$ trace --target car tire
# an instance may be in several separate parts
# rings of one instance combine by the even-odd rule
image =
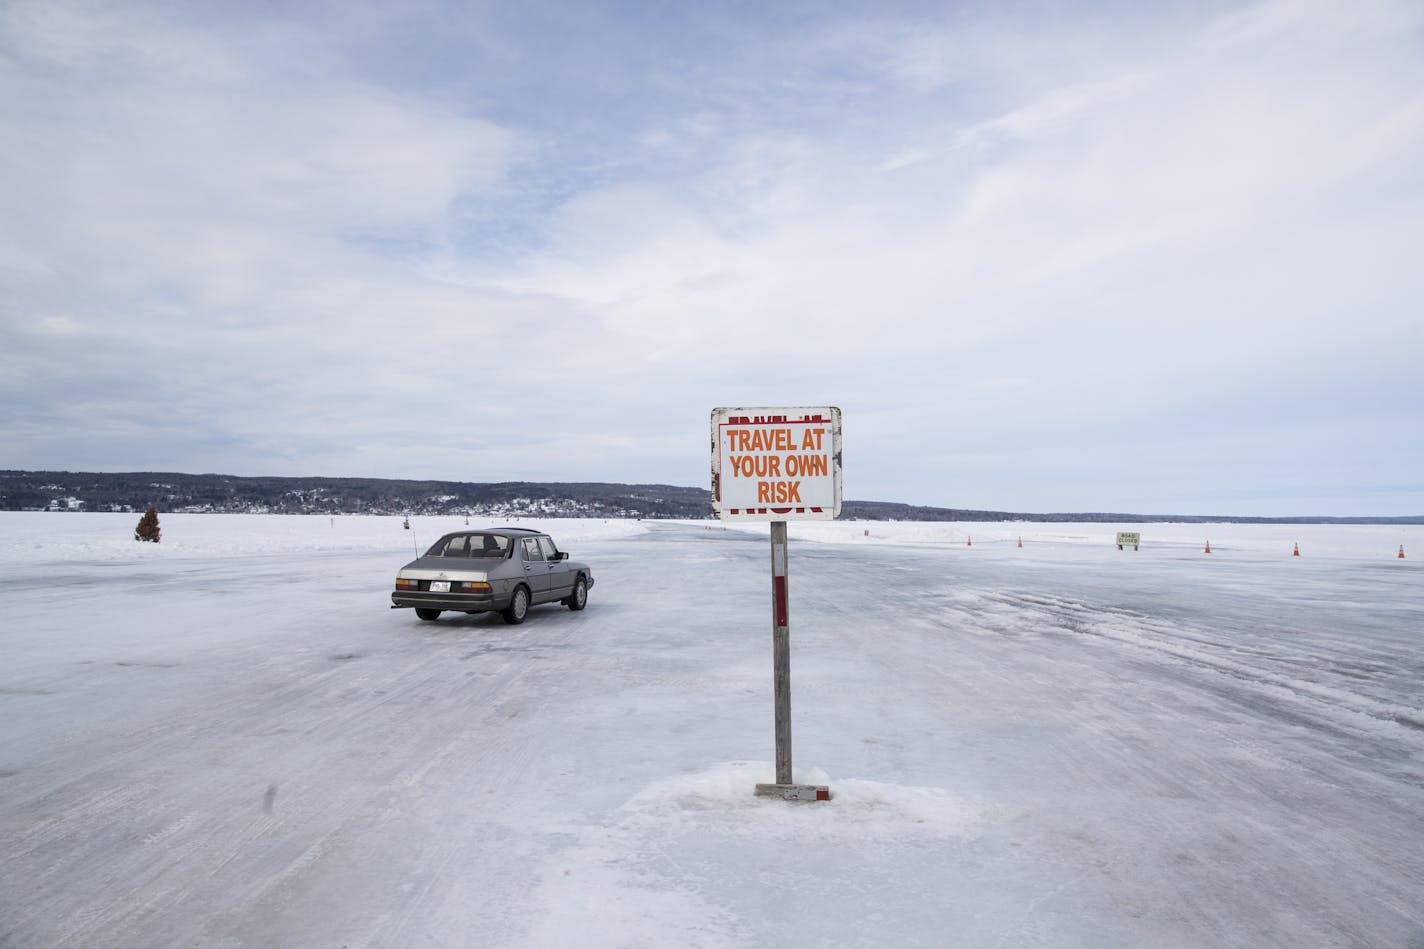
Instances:
[[[507,624],[516,625],[522,623],[526,617],[529,607],[529,593],[527,588],[521,585],[517,587],[509,605],[502,613],[503,619]]]
[[[426,608],[416,608],[415,613],[420,620],[427,621],[435,621],[439,616],[442,611],[438,609]]]
[[[587,601],[587,585],[583,576],[579,576],[576,580],[572,594],[564,602],[571,611],[580,611],[585,608]]]

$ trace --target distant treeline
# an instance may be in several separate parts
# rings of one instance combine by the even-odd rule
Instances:
[[[709,514],[708,490],[664,485],[510,482],[491,483],[314,477],[251,477],[163,472],[104,473],[40,471],[0,471],[0,510],[144,511],[152,503],[162,512],[199,511],[242,513],[346,514],[440,514],[521,513],[531,515],[666,518],[695,518]]]
[[[491,483],[319,477],[249,477],[161,472],[102,473],[0,470],[0,510],[143,511],[155,504],[160,512],[288,513],[297,514],[446,514],[695,519],[711,517],[708,489],[655,484],[512,482]],[[843,520],[1088,522],[1093,523],[1261,523],[1424,524],[1424,516],[1392,517],[1246,517],[1079,512],[1029,513],[930,507],[878,501],[845,501],[842,508]]]

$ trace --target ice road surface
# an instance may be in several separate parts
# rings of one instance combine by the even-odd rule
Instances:
[[[537,607],[523,626],[460,614],[429,624],[387,606],[395,570],[459,519],[348,518],[163,514],[160,546],[133,542],[137,514],[0,514],[0,946],[535,946],[1424,946],[1424,531],[1417,527],[1141,525],[1142,550],[1117,552],[1111,525],[793,523],[790,568],[796,777],[831,785],[829,804],[793,804],[754,798],[753,784],[773,778],[769,554],[765,524],[545,521],[560,544],[596,570],[587,611]]]

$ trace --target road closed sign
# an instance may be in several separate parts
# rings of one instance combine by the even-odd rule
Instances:
[[[712,502],[715,517],[726,520],[780,521],[802,519],[835,519],[841,508],[841,412],[836,406],[780,408],[716,408],[711,413],[712,467]]]

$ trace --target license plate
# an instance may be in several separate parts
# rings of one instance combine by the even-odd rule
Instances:
[[[429,585],[429,592],[445,593],[450,591],[450,581],[431,581]]]

